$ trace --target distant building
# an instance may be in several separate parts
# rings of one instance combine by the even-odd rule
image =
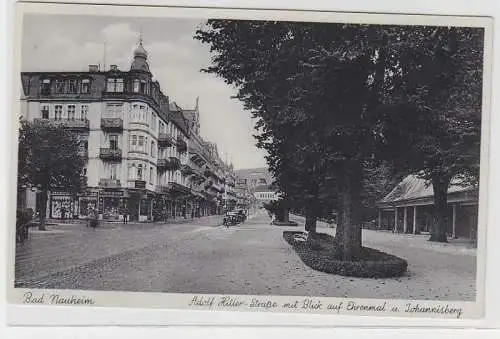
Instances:
[[[425,180],[421,179],[414,175],[409,175],[402,180],[394,189],[377,204],[379,210],[378,221],[378,227],[382,229],[390,229],[395,232],[419,234],[419,233],[430,232],[430,228],[432,223],[434,196],[432,185],[427,185]],[[448,190],[448,208],[446,221],[447,225],[447,233],[450,238],[468,238],[475,241],[477,234],[478,212],[478,192],[476,188],[468,186],[467,188],[455,181],[453,181]]]
[[[262,207],[263,205],[272,201],[275,201],[279,199],[279,196],[277,192],[269,185],[258,185],[253,191],[254,197],[255,197],[258,203],[259,207]]]

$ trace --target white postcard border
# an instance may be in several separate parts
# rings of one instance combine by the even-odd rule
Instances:
[[[484,285],[487,244],[486,234],[488,182],[489,128],[491,100],[491,66],[490,57],[492,52],[491,37],[491,26],[486,18],[446,17],[437,17],[416,15],[402,16],[377,14],[308,12],[306,18],[302,12],[286,12],[286,20],[309,21],[326,21],[370,23],[412,24],[417,22],[432,25],[485,26],[485,62],[483,104],[483,118],[481,162],[481,179],[480,192],[478,246],[477,257],[477,288],[478,294],[476,303],[462,302],[466,311],[474,314],[483,313]],[[27,10],[34,10],[38,13],[82,14],[124,16],[125,13],[135,16],[164,16],[167,11],[170,16],[187,17],[226,17],[229,12],[232,18],[268,18],[275,15],[284,20],[284,12],[279,11],[203,9],[203,15],[199,15],[200,10],[176,8],[169,9],[124,7],[119,10],[115,7],[106,6],[57,5],[45,4],[41,7],[34,4],[19,4]],[[170,307],[179,303],[184,304],[194,295],[165,294],[157,295],[149,293],[78,291],[30,290],[35,293],[61,294],[65,295],[80,294],[95,296],[98,301],[97,306],[106,307],[120,306],[137,307]],[[238,318],[241,325],[273,324],[272,318],[292,317],[301,316],[300,314],[278,314],[264,313],[258,314],[262,322],[248,321],[245,312],[194,312],[190,310],[181,313],[200,314],[197,320],[181,318],[176,320],[171,317],[163,318],[161,324],[202,324],[227,323],[228,318]],[[23,319],[32,311],[41,312],[35,317],[41,321],[28,323],[41,325],[84,324],[72,317],[73,322],[59,322],[47,321],[45,314],[60,310],[68,313],[67,308],[56,308],[43,306],[39,307],[12,305],[8,320],[12,324],[27,324],[15,314],[24,313]],[[404,319],[405,323],[425,324],[429,326],[445,325],[450,326],[480,326],[485,324],[484,319],[475,320],[465,319],[457,322],[439,319],[413,319]],[[359,320],[351,316],[318,316],[318,325],[347,324],[353,320],[359,326]],[[377,326],[382,321],[397,324],[401,319],[386,318],[378,319],[371,316],[362,322],[364,326]],[[9,287],[9,302],[19,302],[26,291]],[[9,263],[8,282],[12,285],[13,277],[13,241],[9,241]],[[14,89],[20,87],[19,80],[15,75],[19,73],[19,58],[14,58],[13,79],[15,83]],[[16,27],[16,52],[20,52],[20,29],[22,25],[18,20]],[[17,115],[13,114],[13,130],[17,130]],[[15,219],[14,210],[10,205],[10,220]],[[13,91],[13,103],[18,103],[17,92]],[[16,144],[17,132],[13,132],[12,145]],[[178,310],[161,310],[162,313],[181,312]],[[137,300],[137,303],[124,302],[124,298]],[[17,150],[12,155],[12,165],[17,158]],[[82,308],[72,308],[70,312],[81,312]],[[11,192],[15,192],[15,182],[11,182]],[[98,324],[100,319],[94,319],[98,322],[85,322],[85,324]],[[297,323],[291,319],[281,324]],[[7,239],[15,239],[11,231]],[[302,297],[279,297],[272,298],[292,298],[297,299]],[[370,299],[366,302],[376,302],[381,300]],[[321,298],[326,299],[339,300],[339,298]],[[98,308],[91,311],[99,313]],[[247,299],[252,296],[242,296]],[[310,324],[306,320],[305,325]]]

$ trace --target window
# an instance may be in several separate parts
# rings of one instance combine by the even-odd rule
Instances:
[[[119,78],[108,78],[107,83],[107,92],[123,92],[123,79]]]
[[[109,141],[110,149],[115,150],[119,149],[118,148],[118,135],[110,135],[109,137]]]
[[[75,120],[75,112],[76,108],[75,105],[68,105],[67,111],[68,119],[69,120]]]
[[[88,79],[83,79],[81,85],[81,93],[82,93],[86,94],[90,92],[90,80]]]
[[[62,80],[56,80],[55,83],[56,89],[56,93],[64,93],[64,81]]]
[[[139,136],[138,143],[138,148],[141,150],[145,149],[144,148],[144,138],[143,136]]]
[[[140,106],[139,119],[142,122],[146,122],[146,107],[142,105]]]
[[[153,141],[151,141],[151,156],[154,157],[156,156],[155,151],[155,142]]]
[[[135,175],[135,164],[131,164],[133,165],[129,165],[128,170],[128,178],[133,180]]]
[[[49,79],[43,79],[41,83],[41,94],[44,95],[49,95],[51,91],[50,87],[51,85],[51,83]]]
[[[81,120],[87,120],[88,118],[88,107],[89,109],[88,105],[82,105],[81,108],[81,116],[80,114]]]
[[[153,182],[153,167],[150,167],[149,179],[149,183],[152,184]]]
[[[41,117],[44,119],[48,119],[49,117],[49,106],[47,105],[42,105],[41,110]]]
[[[151,116],[151,129],[155,130],[156,126],[156,114],[152,113]]]
[[[137,145],[137,135],[132,135],[131,138],[131,149],[134,150],[136,149]]]
[[[122,104],[107,104],[106,111],[106,116],[108,117],[117,118],[121,118],[122,116],[122,112],[123,108]]]
[[[135,105],[132,105],[132,118],[131,120],[135,122],[137,122],[139,119],[138,114],[139,106],[137,104],[133,104]]]
[[[55,120],[62,120],[62,105],[55,105]]]
[[[69,79],[68,82],[68,93],[77,93],[77,80],[75,79]]]
[[[140,149],[144,152],[147,153],[148,151],[148,138],[146,137],[144,137],[144,145],[143,149]]]
[[[83,168],[83,175],[86,176],[87,176],[87,168]]]
[[[145,80],[141,80],[140,83],[140,93],[146,93],[146,82]]]
[[[140,83],[138,79],[135,79],[133,82],[133,92],[138,93],[139,91],[139,83]]]
[[[142,180],[143,176],[143,171],[142,164],[139,164],[137,170],[137,180]]]
[[[117,164],[111,164],[110,167],[110,179],[115,179],[119,178],[117,176]]]

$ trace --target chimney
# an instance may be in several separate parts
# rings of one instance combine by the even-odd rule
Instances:
[[[117,71],[118,70],[118,66],[116,65],[110,65],[110,70],[113,71]]]
[[[98,66],[99,65],[92,64],[90,65],[89,66],[89,72],[97,72],[99,71]]]

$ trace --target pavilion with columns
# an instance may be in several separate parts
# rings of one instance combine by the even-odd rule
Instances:
[[[432,223],[434,198],[432,185],[414,175],[409,175],[402,180],[393,190],[377,203],[378,213],[378,229],[391,230],[395,233],[421,234],[429,232]],[[478,191],[475,187],[459,185],[455,179],[448,188],[448,204],[446,221],[448,238],[467,238],[476,241],[478,216]]]

